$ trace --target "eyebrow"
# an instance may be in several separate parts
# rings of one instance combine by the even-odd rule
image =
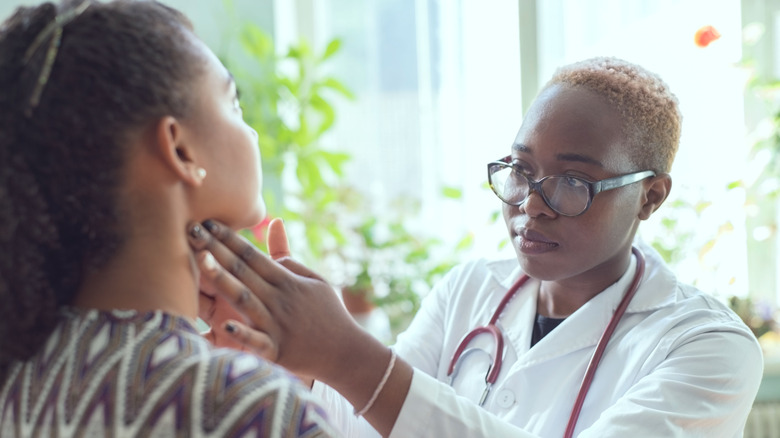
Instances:
[[[563,153],[555,155],[558,161],[567,161],[580,162],[588,164],[592,164],[603,168],[603,164],[599,161],[588,156],[574,153]],[[526,153],[533,155],[532,150],[527,146],[523,144],[519,143],[512,144],[512,149],[517,152]]]

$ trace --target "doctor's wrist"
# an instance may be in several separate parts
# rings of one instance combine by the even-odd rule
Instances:
[[[389,436],[397,420],[407,396],[410,388],[413,375],[413,368],[398,356],[386,382],[375,401],[368,411],[362,415],[382,436]]]
[[[397,358],[395,351],[391,350],[391,356],[387,368],[380,381],[377,385],[374,391],[369,400],[362,409],[355,408],[354,412],[355,416],[361,416],[370,410],[385,386],[394,368]]]

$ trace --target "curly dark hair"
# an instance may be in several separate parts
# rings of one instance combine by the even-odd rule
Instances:
[[[99,268],[122,244],[122,216],[116,201],[127,151],[127,136],[167,115],[186,117],[192,102],[187,86],[202,74],[203,58],[195,44],[191,24],[181,13],[152,0],[101,2],[91,0],[86,10],[64,26],[60,46],[39,102],[31,114],[25,114],[45,61],[48,42],[25,64],[23,57],[33,41],[57,15],[77,6],[76,2],[47,3],[31,8],[20,8],[0,26],[0,247],[4,251],[0,259],[0,370],[12,360],[28,359],[40,348],[59,320],[60,308],[72,302],[86,271]]]

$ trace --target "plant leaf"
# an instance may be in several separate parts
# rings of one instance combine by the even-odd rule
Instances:
[[[352,100],[356,98],[355,97],[351,90],[348,89],[343,83],[336,79],[332,77],[328,77],[323,79],[320,85],[322,86],[338,92],[342,95]]]
[[[323,151],[320,152],[323,159],[327,162],[329,166],[338,176],[344,176],[343,168],[345,163],[351,159],[351,155],[346,153],[340,152]]]
[[[469,233],[461,239],[456,246],[456,251],[461,251],[473,247],[474,237],[473,233]]]
[[[332,39],[329,43],[320,59],[320,62],[325,61],[333,55],[340,50],[342,44],[340,39]]]
[[[461,199],[462,197],[462,190],[458,188],[454,187],[444,187],[441,192],[444,197],[452,199]]]
[[[317,131],[318,136],[330,129],[335,121],[335,109],[319,95],[312,95],[310,102],[312,108],[319,112],[323,118]]]
[[[249,24],[241,34],[240,41],[245,50],[255,57],[262,59],[270,57],[273,53],[273,43],[269,35],[264,32],[260,27],[254,24]]]

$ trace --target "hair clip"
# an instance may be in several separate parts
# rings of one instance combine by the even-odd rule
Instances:
[[[45,27],[36,37],[31,45],[24,54],[23,63],[25,67],[47,38],[51,37],[50,43],[45,56],[44,62],[24,114],[28,117],[31,117],[33,111],[39,103],[43,91],[49,79],[51,72],[61,41],[64,26],[65,26],[83,13],[91,3],[91,0],[84,0],[79,6],[56,16],[54,20]]]

